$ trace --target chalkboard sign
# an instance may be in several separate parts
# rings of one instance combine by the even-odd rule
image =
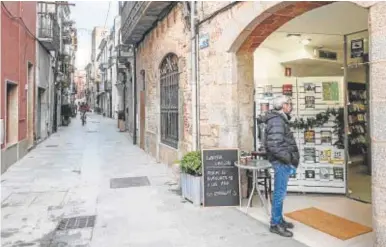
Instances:
[[[234,165],[238,160],[238,149],[213,149],[209,150],[202,150],[202,158],[204,182],[204,206],[239,206],[239,179],[238,168]]]

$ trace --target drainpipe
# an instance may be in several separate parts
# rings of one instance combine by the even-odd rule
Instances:
[[[134,123],[133,140],[133,144],[136,145],[137,143],[137,92],[136,68],[136,51],[137,53],[136,45],[133,45],[133,67],[132,65],[133,74],[132,79],[133,77],[133,87],[134,105]]]
[[[191,21],[190,25],[191,29],[191,75],[192,79],[191,83],[192,89],[192,134],[193,140],[192,147],[193,151],[196,151],[199,145],[198,144],[199,140],[197,132],[198,121],[197,116],[197,66],[196,62],[197,62],[196,39],[196,17],[195,13],[196,5],[195,1],[191,1],[190,11],[191,15]]]

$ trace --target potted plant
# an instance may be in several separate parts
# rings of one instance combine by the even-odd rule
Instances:
[[[180,162],[181,174],[181,186],[182,196],[186,199],[190,201],[195,205],[200,205],[203,201],[203,183],[202,170],[201,151],[193,151],[185,154]]]
[[[125,131],[125,114],[123,110],[122,110],[118,112],[118,123],[119,129],[121,132]]]

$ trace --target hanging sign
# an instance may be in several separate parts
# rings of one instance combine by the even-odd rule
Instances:
[[[355,58],[362,57],[364,53],[364,40],[362,39],[351,40],[351,58]]]

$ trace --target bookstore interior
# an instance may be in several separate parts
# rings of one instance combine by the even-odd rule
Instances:
[[[359,201],[371,203],[371,164],[369,143],[369,112],[368,108],[369,82],[367,12],[357,6],[351,6],[350,14],[356,16],[355,21],[347,22],[340,22],[331,17],[328,24],[318,25],[319,19],[310,17],[307,21],[307,16],[296,18],[284,25],[269,36],[259,48],[254,52],[254,65],[256,117],[263,115],[267,110],[272,109],[272,101],[274,97],[283,94],[291,97],[293,106],[292,121],[292,126],[299,148],[301,159],[297,173],[290,177],[288,192],[325,193],[342,194]]]

